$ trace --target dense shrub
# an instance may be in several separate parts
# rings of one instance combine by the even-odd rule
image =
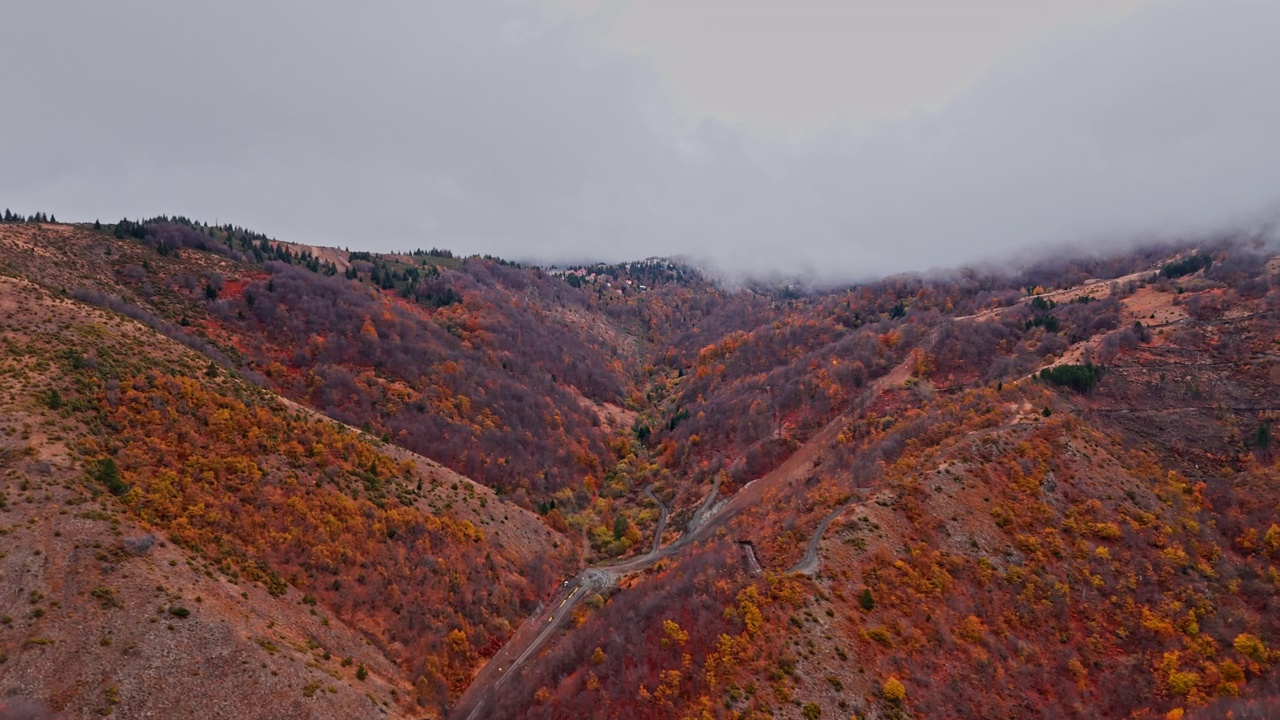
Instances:
[[[1087,363],[1083,365],[1061,365],[1042,370],[1039,374],[1040,379],[1051,384],[1069,388],[1081,394],[1092,392],[1103,372],[1103,367]]]
[[[1199,253],[1194,253],[1182,259],[1167,263],[1162,266],[1161,273],[1164,277],[1172,279],[1192,274],[1202,269],[1210,268],[1214,262],[1210,256]]]

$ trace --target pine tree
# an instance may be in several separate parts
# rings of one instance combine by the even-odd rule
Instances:
[[[117,496],[122,496],[129,490],[129,486],[122,481],[118,468],[114,460],[110,456],[99,460],[96,474],[99,481],[104,484],[110,493]]]

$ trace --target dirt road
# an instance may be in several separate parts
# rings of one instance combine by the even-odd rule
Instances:
[[[655,502],[658,506],[660,510],[660,514],[656,526],[651,550],[649,554],[653,554],[658,552],[669,514],[669,509],[652,491],[653,486],[652,484],[644,488],[644,494]]]
[[[860,497],[856,496],[838,506],[821,520],[815,529],[808,542],[805,552],[800,561],[790,568],[788,572],[809,575],[815,575],[819,567],[819,561],[817,553],[821,539],[832,522],[841,514],[850,507],[859,502]]]
[[[696,512],[684,534],[667,546],[660,545],[669,509],[646,487],[645,494],[658,503],[661,512],[652,549],[645,555],[618,563],[587,568],[566,583],[555,599],[524,622],[509,642],[481,670],[455,707],[452,717],[473,720],[485,717],[483,710],[508,677],[552,637],[580,601],[627,576],[647,569],[663,559],[675,556],[688,544],[709,537],[744,510],[755,505],[770,492],[812,472],[822,450],[832,442],[851,417],[858,417],[887,389],[902,386],[911,376],[914,357],[909,353],[902,362],[870,385],[863,397],[845,413],[829,422],[777,468],[749,483],[729,498],[719,500],[719,479]],[[790,571],[808,574],[816,573],[819,566],[818,548],[823,535],[835,518],[862,499],[856,495],[824,516],[809,539],[804,556]],[[1110,280],[1093,282],[1071,288],[1044,293],[1040,297],[1066,303],[1082,295],[1109,294],[1111,283],[1119,284],[1149,276],[1152,270],[1146,270]],[[1002,307],[952,319],[956,321],[982,320],[997,315],[1010,308]],[[1014,419],[999,427],[976,431],[970,435],[983,435],[1002,430],[1023,420],[1020,412]],[[939,331],[935,327],[919,345],[927,348],[937,341]],[[1011,307],[1031,301],[1027,296]]]
[[[863,398],[848,412],[831,421],[774,470],[749,483],[731,497],[717,503],[718,482],[695,514],[698,522],[668,546],[660,546],[661,533],[665,528],[667,509],[647,487],[645,493],[659,504],[661,511],[653,549],[645,555],[618,563],[597,566],[583,570],[575,578],[568,580],[554,599],[525,621],[505,646],[485,664],[453,709],[451,717],[464,720],[477,720],[485,717],[485,709],[510,676],[552,637],[571,615],[574,608],[587,597],[616,583],[623,578],[647,569],[662,560],[679,554],[688,544],[711,536],[740,512],[756,504],[771,490],[811,472],[822,449],[832,442],[844,426],[850,414],[860,414],[888,388],[900,386],[909,378],[914,358],[910,354],[898,366],[871,384]],[[816,543],[829,520],[825,520],[810,542],[813,547],[813,561],[816,568]]]

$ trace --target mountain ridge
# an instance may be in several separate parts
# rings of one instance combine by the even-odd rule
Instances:
[[[91,311],[75,297],[118,311],[177,341],[160,343],[188,359],[180,372],[121,376],[139,397],[115,408],[104,385],[87,396],[63,387],[78,418],[104,413],[138,443],[168,436],[150,413],[188,395],[242,417],[221,383],[247,398],[269,389],[288,399],[242,425],[304,435],[333,417],[370,434],[343,431],[324,446],[352,437],[394,468],[424,450],[493,491],[414,460],[408,483],[335,455],[317,464],[307,446],[253,462],[266,477],[326,478],[325,467],[349,468],[320,486],[358,503],[397,502],[431,522],[474,526],[483,547],[514,569],[542,552],[559,557],[523,587],[513,574],[455,578],[446,643],[397,618],[398,585],[351,597],[317,582],[323,572],[304,555],[253,550],[261,587],[305,594],[380,647],[388,685],[380,707],[430,716],[450,714],[478,669],[553,602],[564,614],[485,705],[492,716],[749,717],[1071,715],[1157,716],[1271,708],[1277,642],[1274,510],[1279,494],[1269,430],[1278,410],[1266,400],[1279,379],[1280,286],[1274,249],[1249,237],[1091,257],[1048,261],[1005,276],[968,270],[935,277],[899,276],[848,288],[808,292],[735,290],[653,263],[622,266],[576,285],[543,270],[432,253],[356,258],[288,251],[242,229],[121,226],[0,225],[0,274],[50,287],[47,312],[66,321]],[[87,474],[108,456],[139,489],[182,467],[98,440],[76,452]],[[635,568],[577,595],[560,581],[582,567]],[[158,499],[129,490],[106,504],[136,523]],[[48,376],[20,375],[14,391],[49,411]],[[218,449],[215,426],[197,414],[173,427]],[[42,349],[44,362],[72,379],[87,371],[67,355]],[[241,478],[239,486],[266,499],[293,486]],[[385,534],[362,552],[373,556],[400,541]],[[98,334],[48,335],[97,348]],[[498,511],[526,530],[507,539]],[[435,580],[416,576],[407,586],[437,593]],[[251,544],[249,527],[215,532]],[[462,535],[439,546],[465,555]],[[413,472],[441,483],[415,489]],[[436,661],[405,652],[418,642]],[[134,345],[139,360],[157,351]]]

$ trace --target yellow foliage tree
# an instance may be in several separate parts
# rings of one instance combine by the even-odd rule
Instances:
[[[1258,637],[1251,634],[1245,633],[1237,636],[1233,642],[1233,647],[1238,653],[1256,661],[1264,663],[1268,661],[1269,655],[1266,647]]]
[[[902,702],[906,696],[906,688],[897,678],[892,676],[883,683],[882,692],[883,697],[891,702],[898,703]]]
[[[669,619],[663,621],[663,631],[664,635],[661,641],[662,647],[667,648],[673,645],[682,646],[688,641],[689,635],[675,622]]]
[[[988,629],[987,627],[980,619],[973,615],[970,615],[964,619],[956,629],[956,635],[967,642],[975,644],[980,642]]]
[[[1267,553],[1273,555],[1280,551],[1280,525],[1272,524],[1264,536],[1263,543],[1263,547]]]

